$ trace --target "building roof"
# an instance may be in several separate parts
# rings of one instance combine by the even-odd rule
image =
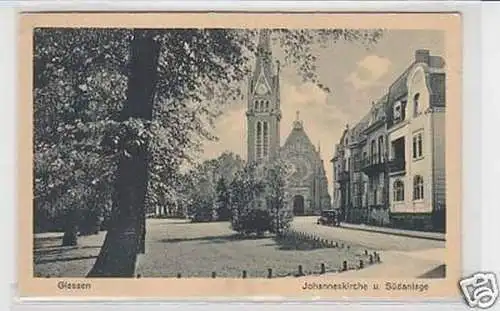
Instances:
[[[407,84],[408,76],[414,67],[420,65],[425,65],[423,66],[425,73],[429,76],[431,83],[431,90],[434,84],[436,94],[440,99],[444,94],[444,80],[442,84],[439,78],[432,78],[436,75],[440,76],[445,74],[442,72],[435,72],[434,69],[443,69],[445,64],[443,58],[439,56],[431,56],[428,50],[417,50],[415,54],[415,59],[405,71],[393,82],[389,88],[388,99],[390,103],[394,102],[407,95],[408,91]],[[433,79],[437,81],[432,82]]]

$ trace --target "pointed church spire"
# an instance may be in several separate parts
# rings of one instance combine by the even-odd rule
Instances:
[[[300,112],[298,109],[296,112],[296,119],[293,123],[293,128],[296,129],[302,129],[303,127],[302,121],[300,119]]]
[[[272,53],[270,37],[270,29],[259,29],[259,35],[257,44],[256,57],[256,64],[254,77],[255,81],[262,72],[268,81],[270,81],[274,75],[273,72],[274,72],[272,60]]]
[[[270,38],[270,33],[269,29],[262,29],[259,31],[258,50],[270,52],[271,51]]]

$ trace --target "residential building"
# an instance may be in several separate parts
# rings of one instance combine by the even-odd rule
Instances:
[[[349,222],[418,229],[445,230],[445,80],[446,76],[444,60],[439,56],[431,56],[428,50],[417,50],[413,62],[389,87],[385,95],[373,104],[368,112],[351,130],[347,127],[335,149],[335,154],[332,160],[334,167],[334,207],[341,208],[345,214],[345,220]]]

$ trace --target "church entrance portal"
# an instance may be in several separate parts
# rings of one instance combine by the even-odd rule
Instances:
[[[293,214],[296,216],[300,216],[304,215],[305,210],[304,209],[304,197],[300,195],[296,195],[293,199]]]

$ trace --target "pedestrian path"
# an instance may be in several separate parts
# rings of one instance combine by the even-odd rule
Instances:
[[[360,270],[353,270],[335,275],[342,278],[349,278],[353,277],[360,278],[382,278],[386,279],[397,278],[421,278],[427,273],[445,265],[444,260],[443,261],[445,249],[430,249],[430,250],[411,252],[387,251],[381,253],[381,257],[382,263],[369,266]],[[443,275],[439,275],[439,277],[445,277],[443,270]]]
[[[428,232],[409,230],[398,229],[382,227],[359,224],[341,223],[342,228],[367,231],[371,232],[384,233],[402,236],[417,238],[427,239],[439,241],[446,241],[445,233]]]

